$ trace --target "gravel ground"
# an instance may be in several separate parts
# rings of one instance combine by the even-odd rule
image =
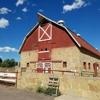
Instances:
[[[8,86],[0,85],[0,100],[54,100],[54,97],[53,96],[49,96],[42,94],[29,91],[21,90],[18,89],[11,86]]]

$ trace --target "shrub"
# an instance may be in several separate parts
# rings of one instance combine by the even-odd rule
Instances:
[[[47,88],[44,93],[51,96],[51,95],[56,94],[56,89],[54,88]],[[58,89],[57,91],[57,96],[60,96],[61,94],[61,93]]]
[[[44,93],[44,88],[42,87],[38,87],[36,91],[38,93]]]
[[[39,86],[36,91],[38,93],[44,93],[44,94],[52,96],[53,94],[56,95],[56,89],[54,88],[50,88],[44,89],[44,88]],[[58,88],[57,92],[57,96],[60,96],[61,94],[61,93]]]

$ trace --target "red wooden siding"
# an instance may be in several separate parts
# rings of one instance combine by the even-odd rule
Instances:
[[[59,28],[59,27],[53,25],[52,28],[52,34],[53,32],[52,37],[52,42],[51,40],[52,46],[53,48],[66,47],[75,46],[75,44],[72,40],[64,30]]]
[[[26,40],[22,48],[22,51],[24,51],[37,50],[38,48],[38,29],[36,29]]]
[[[65,47],[75,46],[75,44],[65,31],[62,29],[61,29],[58,27],[54,25],[52,25],[52,39],[51,40],[43,41],[39,42],[38,39],[38,28],[27,38],[25,42],[23,48],[22,46],[22,51],[23,51],[38,50],[39,52],[43,50],[44,52],[46,47],[47,48],[49,52],[39,53],[38,55],[38,59],[47,58],[45,59],[50,59],[51,50],[54,48],[58,48]],[[43,27],[43,29],[46,29],[47,25],[44,25],[40,27]],[[51,31],[49,29],[45,32],[49,33]],[[48,38],[44,36],[43,39],[46,38]]]

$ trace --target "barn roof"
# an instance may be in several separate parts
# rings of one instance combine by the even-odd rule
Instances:
[[[34,30],[39,26],[39,22],[40,23],[44,20],[46,20],[55,24],[61,27],[65,30],[67,31],[67,32],[71,37],[77,45],[77,46],[81,48],[82,47],[86,49],[99,56],[100,56],[100,52],[88,43],[79,36],[77,35],[69,29],[63,25],[61,25],[54,21],[50,19],[39,13],[38,14],[38,22],[37,23],[30,31],[25,37],[23,41],[21,47],[20,45],[19,53],[21,53],[22,48],[25,42],[29,35],[31,35]]]

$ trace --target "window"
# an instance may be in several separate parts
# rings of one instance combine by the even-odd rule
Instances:
[[[40,49],[40,51],[43,51],[43,49]]]
[[[90,71],[91,68],[90,63],[88,63],[88,68]]]
[[[83,66],[86,71],[86,62],[85,63],[84,61]]]
[[[28,64],[27,62],[26,67],[29,67],[29,63]]]
[[[67,67],[67,62],[63,62],[63,67]]]
[[[48,51],[47,47],[46,49],[45,47],[45,51]]]

